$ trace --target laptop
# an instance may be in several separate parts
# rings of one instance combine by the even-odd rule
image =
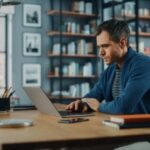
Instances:
[[[23,88],[35,106],[40,112],[45,113],[50,115],[64,118],[69,117],[84,117],[93,115],[93,113],[89,112],[84,113],[80,112],[81,113],[72,112],[65,110],[58,110],[52,102],[46,95],[43,90],[39,87],[23,87]]]

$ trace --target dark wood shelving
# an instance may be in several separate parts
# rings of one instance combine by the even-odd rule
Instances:
[[[134,15],[124,15],[120,16],[117,16],[116,19],[123,20],[124,20],[124,19],[128,21],[132,21],[136,19],[135,17],[137,16]],[[138,16],[139,21],[140,20],[143,20],[150,21],[150,16]]]
[[[149,33],[145,32],[139,32],[138,35],[141,36],[146,37],[150,37],[150,33],[148,32]],[[131,32],[130,35],[136,35],[136,33],[135,32]]]
[[[61,13],[63,16],[67,16],[81,18],[89,18],[87,19],[91,18],[95,18],[97,16],[95,14],[91,14],[81,13],[70,11],[63,11],[65,10],[61,11]],[[58,10],[50,10],[48,11],[48,15],[54,16],[52,15],[60,16],[60,11]]]
[[[97,37],[93,34],[87,34],[77,33],[63,32],[62,33],[55,31],[49,31],[48,34],[50,36],[60,36],[60,35],[68,37],[73,37],[86,38],[94,38]]]
[[[124,20],[128,22],[130,22],[135,21],[136,17],[135,19],[135,15],[123,15],[121,16],[116,16],[115,18],[118,20],[123,20],[124,22]]]
[[[94,0],[89,2],[91,6],[91,10],[81,6],[83,10],[79,9],[80,6],[76,6],[77,4],[81,5],[78,2],[74,4],[73,1],[65,1],[61,0],[57,3],[52,0],[51,1],[51,8],[48,10],[47,14],[51,19],[52,22],[51,27],[47,32],[47,35],[51,38],[51,45],[52,49],[49,49],[48,54],[47,54],[49,58],[51,66],[50,70],[47,75],[50,81],[50,90],[56,92],[57,90],[60,91],[57,95],[50,95],[53,93],[49,93],[49,98],[55,102],[63,100],[63,102],[71,100],[79,99],[82,97],[76,97],[66,96],[70,94],[66,94],[60,93],[64,90],[67,91],[71,85],[78,89],[77,92],[82,90],[80,89],[84,87],[90,86],[90,88],[98,77],[97,74],[97,62],[98,58],[95,46],[96,38],[95,31],[97,24],[97,20],[99,16],[98,10],[95,6],[100,3]],[[91,75],[87,76],[88,74],[85,76],[82,75],[84,64],[86,68],[86,63],[91,63],[90,65],[94,66],[95,68]],[[73,60],[79,66],[78,70],[78,74],[70,76],[68,73],[72,68],[68,68]],[[74,41],[76,53],[68,53],[72,50],[70,45],[68,45]],[[84,91],[76,94],[80,96],[83,95]],[[87,50],[83,51],[82,47],[87,47]],[[83,0],[83,4],[87,2],[86,0]],[[86,69],[91,69],[88,65]],[[59,85],[55,89],[55,84]],[[87,82],[88,80],[89,84],[85,84]],[[73,11],[77,9],[79,11]],[[62,28],[58,27],[62,25]],[[59,45],[53,45],[59,43]],[[84,85],[81,87],[81,84],[84,84]],[[59,6],[55,7],[56,4]],[[89,52],[91,54],[86,54]],[[75,86],[78,84],[78,87]],[[55,54],[55,50],[57,51]],[[58,72],[57,70],[58,67]]]
[[[77,75],[73,76],[64,75],[62,76],[60,77],[64,78],[69,78],[67,79],[71,78],[69,79],[76,78],[78,79],[83,78],[81,79],[88,78],[96,78],[96,76],[95,75],[89,76]],[[59,77],[61,76],[51,74],[49,74],[48,77],[51,78],[61,78]]]
[[[139,16],[139,19],[144,20],[149,20],[150,22],[150,16]]]
[[[94,58],[98,57],[94,54],[80,55],[82,54],[71,54],[73,55],[69,54],[62,54],[61,57],[70,58]],[[60,54],[54,54],[49,52],[48,55],[50,57],[60,57]]]

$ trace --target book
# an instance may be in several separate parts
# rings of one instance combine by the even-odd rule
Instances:
[[[141,122],[137,123],[125,123],[125,124],[109,121],[111,120],[103,120],[102,124],[115,128],[120,129],[136,128],[144,128],[148,127],[146,128],[150,127],[150,122],[143,122],[139,123]]]
[[[92,2],[86,2],[85,5],[85,13],[88,14],[92,14],[93,12]]]
[[[124,124],[125,123],[140,123],[144,122],[142,123],[146,122],[150,122],[150,114],[134,114],[130,115],[122,115],[110,116],[110,121]]]

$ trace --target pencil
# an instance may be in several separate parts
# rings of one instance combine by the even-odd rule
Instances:
[[[15,90],[11,92],[8,96],[10,98],[15,92]]]
[[[9,89],[5,88],[5,90],[2,96],[4,98],[8,97],[9,95],[9,93],[12,88],[13,87],[9,87]]]
[[[2,98],[6,98],[5,97],[7,91],[7,88],[6,87],[3,93]]]
[[[12,87],[8,87],[10,88],[8,89],[5,97],[8,97],[11,89],[12,89]]]

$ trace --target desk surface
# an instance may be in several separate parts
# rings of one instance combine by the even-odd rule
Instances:
[[[30,111],[17,111],[13,112],[8,115],[0,115],[0,119],[7,118],[15,118],[28,119],[32,119],[34,123],[34,126],[21,128],[0,128],[0,149],[14,149],[18,148],[23,149],[51,147],[76,146],[76,145],[80,146],[84,145],[88,146],[88,144],[91,145],[99,144],[97,145],[117,144],[127,142],[134,142],[140,140],[150,140],[150,128],[132,129],[124,129],[120,130],[106,126],[102,124],[102,120],[107,119],[109,115],[98,113],[94,116],[88,117],[90,120],[86,122],[77,123],[73,124],[65,124],[57,123],[60,118],[46,115],[42,114],[35,110]]]

